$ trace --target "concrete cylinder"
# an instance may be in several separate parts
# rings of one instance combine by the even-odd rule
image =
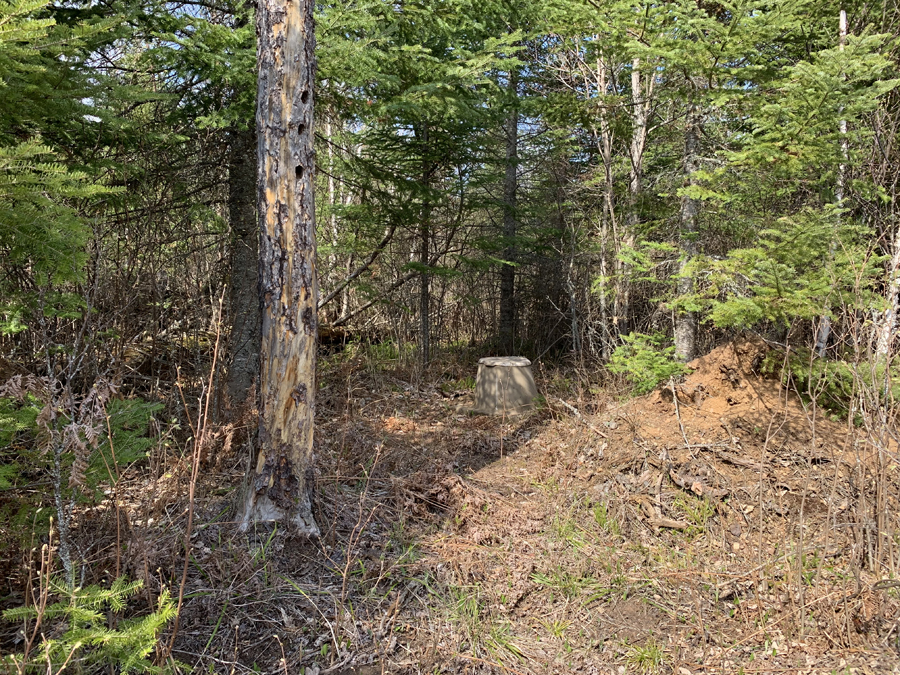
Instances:
[[[479,360],[476,382],[475,405],[473,412],[488,415],[515,415],[530,411],[534,405],[534,400],[539,395],[534,381],[530,360],[522,357],[487,357]]]

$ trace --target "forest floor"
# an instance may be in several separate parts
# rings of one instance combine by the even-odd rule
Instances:
[[[201,672],[372,675],[376,673],[900,673],[900,586],[894,566],[900,557],[895,518],[900,514],[897,447],[862,429],[815,414],[777,380],[757,374],[768,347],[759,342],[739,340],[691,363],[693,374],[643,397],[620,401],[552,372],[535,371],[545,402],[526,417],[507,419],[471,415],[471,363],[451,364],[434,381],[415,383],[359,354],[322,363],[317,434],[317,519],[323,535],[314,542],[275,528],[240,537],[233,526],[234,503],[246,463],[239,442],[224,430],[199,477],[181,617],[171,656]],[[156,457],[149,467],[129,472],[120,498],[129,515],[122,571],[147,581],[147,602],[164,585],[177,590],[182,579],[190,460]],[[107,503],[86,515],[80,534],[100,559],[116,542],[114,509]]]

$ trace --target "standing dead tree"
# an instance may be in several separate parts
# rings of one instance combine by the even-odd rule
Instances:
[[[257,5],[258,67],[257,129],[258,167],[258,210],[260,226],[260,288],[262,311],[259,436],[259,450],[240,527],[244,531],[257,521],[289,521],[307,534],[316,535],[319,531],[311,512],[311,468],[314,427],[315,368],[317,330],[315,254],[313,115],[314,51],[313,6],[312,0],[265,0]]]

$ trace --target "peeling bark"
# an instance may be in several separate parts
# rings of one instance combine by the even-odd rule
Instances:
[[[292,523],[309,536],[320,533],[312,515],[311,471],[313,439],[316,343],[317,339],[315,251],[313,118],[314,40],[311,0],[266,0],[257,8],[258,66],[257,138],[258,144],[258,211],[261,236],[259,270],[262,317],[259,436],[260,448],[257,464],[252,476],[240,529],[247,530],[251,523],[274,520]]]

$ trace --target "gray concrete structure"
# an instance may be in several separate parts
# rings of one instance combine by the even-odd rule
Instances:
[[[490,415],[513,415],[525,413],[531,410],[538,395],[531,368],[531,363],[528,359],[520,357],[487,357],[479,360],[476,383],[474,413]]]

